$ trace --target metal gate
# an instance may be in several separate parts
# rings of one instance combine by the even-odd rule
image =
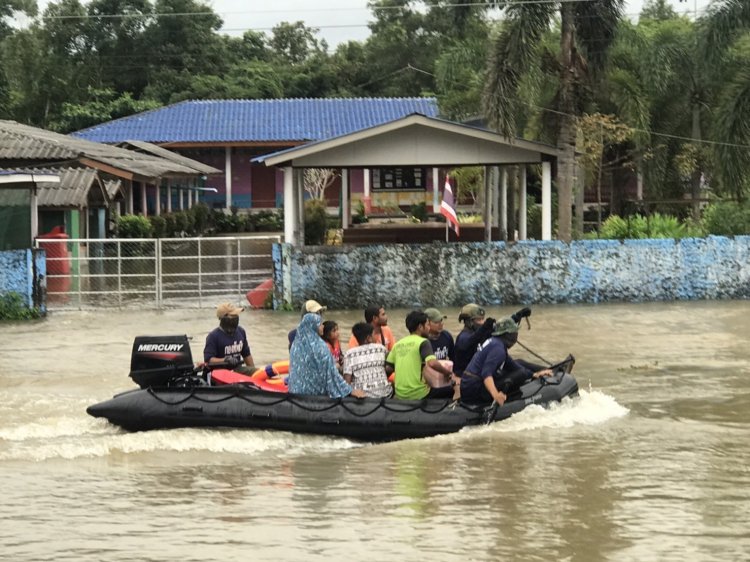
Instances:
[[[280,241],[281,235],[252,236],[237,237],[152,239],[38,239],[35,246],[46,250],[47,275],[46,280],[48,310],[87,309],[114,307],[133,307],[164,308],[189,307],[195,308],[210,307],[223,300],[245,303],[245,293],[273,276],[272,245]]]

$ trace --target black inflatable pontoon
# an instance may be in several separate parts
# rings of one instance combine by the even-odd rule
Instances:
[[[349,397],[340,399],[269,392],[245,385],[205,386],[205,382],[187,372],[193,366],[188,360],[189,350],[187,338],[171,336],[168,342],[163,338],[147,338],[150,342],[157,340],[161,343],[143,343],[146,338],[136,338],[131,365],[131,377],[144,387],[117,395],[111,399],[89,407],[86,411],[92,416],[105,418],[114,424],[131,431],[187,427],[234,427],[277,430],[339,436],[368,441],[386,441],[409,438],[417,438],[456,432],[465,427],[503,420],[533,404],[544,405],[578,393],[578,386],[574,377],[561,368],[553,376],[530,381],[514,396],[502,406],[475,406],[444,400],[357,399]],[[173,365],[152,368],[154,361],[162,360]],[[144,352],[150,354],[147,366],[142,362]]]

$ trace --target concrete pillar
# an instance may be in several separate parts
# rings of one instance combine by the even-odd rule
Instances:
[[[167,198],[166,207],[166,212],[171,214],[172,210],[172,182],[171,178],[167,179],[166,194]]]
[[[155,185],[155,215],[160,217],[161,211],[161,179],[157,178]]]
[[[342,194],[341,198],[342,210],[342,228],[348,228],[350,223],[351,209],[349,198],[349,170],[345,168],[341,170],[341,186]]]
[[[37,238],[39,234],[38,229],[39,229],[38,222],[38,208],[37,187],[35,183],[32,186],[30,194],[30,201],[31,237],[32,243]]]
[[[298,168],[293,171],[295,179],[294,184],[294,190],[295,202],[297,210],[294,236],[296,245],[300,246],[304,246],[305,236],[305,200],[304,177],[305,169]]]
[[[440,194],[439,177],[439,169],[436,167],[432,167],[432,178],[433,200],[433,213],[438,214],[440,213],[441,198]]]
[[[294,234],[295,227],[297,220],[297,205],[294,191],[294,185],[293,168],[289,167],[283,167],[284,203],[284,242],[295,245]]]
[[[371,213],[372,205],[371,191],[370,180],[370,170],[366,167],[363,171],[363,204],[365,211],[366,216]]]
[[[133,214],[134,202],[133,183],[130,179],[127,183],[126,207],[126,214]]]
[[[518,205],[519,213],[518,227],[519,229],[519,240],[527,240],[527,170],[526,165],[521,165],[520,170],[519,207]]]
[[[499,201],[500,213],[499,217],[500,221],[499,227],[501,239],[508,240],[508,180],[507,167],[503,166],[501,169]]]
[[[551,185],[551,162],[542,162],[542,240],[551,240],[552,232],[552,223],[551,214],[552,208]]]
[[[141,196],[141,206],[142,214],[145,218],[148,216],[147,201],[147,191],[145,182],[140,182],[140,186],[141,188],[140,192]]]
[[[483,196],[484,202],[482,215],[484,224],[484,241],[487,242],[491,241],[492,215],[492,193],[491,184],[493,180],[492,175],[493,169],[484,165],[483,171],[484,183],[483,187],[484,191]]]
[[[227,210],[230,210],[232,203],[232,161],[231,163],[232,150],[230,146],[225,147],[225,183],[226,199],[225,206]]]

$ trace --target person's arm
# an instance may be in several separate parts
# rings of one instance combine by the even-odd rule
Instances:
[[[242,342],[243,343],[241,353],[240,353],[243,358],[245,365],[250,368],[254,368],[254,363],[249,345],[246,334],[243,329],[242,334],[243,337]]]
[[[495,402],[502,406],[507,398],[505,394],[497,389],[494,380],[492,376],[487,376],[489,377],[484,378],[483,383],[486,389]]]
[[[344,379],[347,383],[347,384],[352,385],[353,377],[353,371],[351,367],[351,362],[349,352],[343,354],[343,359],[342,372]]]
[[[552,370],[547,368],[548,369],[543,369],[534,373],[533,376],[534,379],[542,377],[552,376],[554,374]]]
[[[213,331],[207,335],[205,344],[204,349],[204,362],[210,364],[223,363],[225,362],[223,357],[218,357],[219,353],[213,333]]]
[[[480,344],[490,337],[494,328],[495,320],[494,318],[488,317],[482,325],[474,332],[472,334],[469,340],[468,348],[473,350]]]

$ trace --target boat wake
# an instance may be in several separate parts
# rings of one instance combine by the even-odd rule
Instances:
[[[629,409],[617,403],[614,397],[600,391],[579,389],[579,397],[572,398],[566,397],[560,403],[554,402],[545,407],[532,405],[508,419],[482,428],[481,431],[505,432],[520,432],[543,428],[569,428],[575,426],[597,425],[613,419],[624,417],[629,413]]]
[[[271,453],[275,456],[294,456],[310,451],[321,452],[355,448],[363,445],[345,439],[328,437],[299,435],[283,432],[235,429],[178,429],[131,433],[116,428],[103,420],[71,417],[46,420],[0,429],[0,461],[11,460],[27,460],[70,459],[104,457],[111,455],[162,452],[203,452],[248,455]]]

